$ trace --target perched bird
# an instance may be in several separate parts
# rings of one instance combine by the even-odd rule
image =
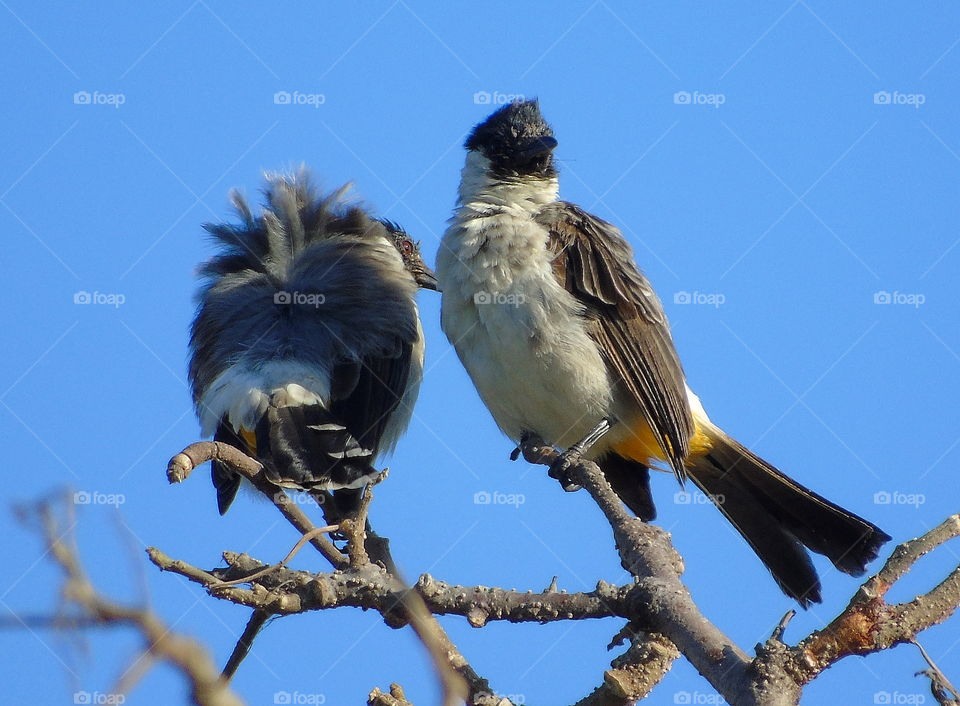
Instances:
[[[569,489],[575,489],[563,471],[579,454],[596,461],[623,502],[644,521],[656,517],[647,469],[668,467],[682,481],[688,477],[707,494],[757,553],[784,592],[805,606],[821,600],[819,579],[806,549],[825,555],[843,572],[859,576],[890,537],[870,523],[804,488],[730,437],[710,420],[697,397],[687,387],[661,302],[634,261],[631,248],[617,228],[558,197],[558,178],[552,154],[558,143],[534,100],[507,104],[474,128],[467,141],[457,207],[441,243],[436,270],[442,295],[442,325],[481,396],[502,431],[516,442],[529,433],[568,451],[550,471]]]
[[[434,274],[423,264],[418,245],[396,224],[372,218],[359,207],[344,202],[347,187],[319,196],[303,170],[294,176],[268,175],[263,212],[255,217],[243,197],[232,195],[240,223],[205,225],[222,250],[199,269],[203,283],[198,294],[198,310],[192,326],[189,377],[203,434],[236,446],[264,464],[266,476],[279,486],[298,489],[358,489],[378,473],[373,464],[378,454],[391,449],[408,424],[421,380],[424,346],[415,297],[419,287],[436,288]],[[240,486],[241,477],[215,461],[211,472],[221,515],[228,509]]]

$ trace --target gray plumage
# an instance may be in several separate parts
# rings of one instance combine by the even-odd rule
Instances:
[[[371,218],[362,209],[344,202],[346,187],[320,196],[304,171],[292,176],[268,176],[263,212],[255,217],[246,201],[234,193],[233,200],[240,222],[204,226],[223,250],[199,268],[203,283],[198,293],[198,311],[192,327],[189,378],[203,433],[235,444],[259,458],[273,481],[289,487],[354,488],[363,485],[375,472],[371,465],[378,452],[391,448],[408,422],[422,371],[423,344],[415,297],[419,285],[433,277],[420,260],[418,247],[396,225]],[[221,512],[226,511],[240,481],[215,465],[214,476]]]

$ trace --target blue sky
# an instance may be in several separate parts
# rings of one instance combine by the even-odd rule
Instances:
[[[205,471],[178,488],[164,481],[166,459],[199,436],[185,382],[187,329],[193,312],[194,267],[212,253],[200,223],[230,217],[227,194],[234,186],[255,198],[263,172],[307,163],[327,187],[352,179],[365,203],[419,237],[430,262],[452,209],[466,131],[509,95],[537,96],[558,137],[562,195],[622,227],[665,304],[688,378],[717,423],[800,481],[878,524],[900,542],[918,535],[958,510],[960,343],[958,230],[960,11],[955,4],[838,7],[823,2],[634,4],[607,2],[442,4],[374,2],[356,6],[307,3],[36,3],[2,0],[0,25],[3,158],[0,162],[0,228],[7,254],[0,323],[10,334],[0,368],[0,412],[8,469],[1,499],[5,507],[68,487],[100,500],[79,508],[78,540],[96,585],[112,595],[142,601],[144,581],[153,606],[172,626],[205,642],[222,665],[246,621],[246,613],[148,565],[139,549],[148,544],[203,567],[215,566],[223,549],[277,561],[297,538],[273,510],[247,495],[220,519]],[[542,590],[556,574],[563,590],[590,590],[598,579],[625,582],[606,524],[584,494],[564,494],[543,470],[508,461],[509,448],[480,402],[438,326],[439,297],[426,291],[419,296],[428,343],[426,378],[412,428],[388,463],[393,473],[377,493],[372,518],[409,578],[425,571],[450,582]],[[330,704],[363,703],[368,690],[398,680],[417,704],[434,703],[437,692],[422,649],[408,631],[391,631],[373,614],[344,610],[278,620],[261,636],[234,683],[251,704],[272,704],[278,692],[296,692]],[[747,650],[767,637],[790,604],[721,515],[663,477],[654,479],[660,518],[686,560],[685,579],[705,613]],[[460,618],[442,621],[466,655],[499,691],[529,703],[571,703],[594,689],[613,655],[603,648],[622,625],[617,621],[471,628]],[[71,703],[75,692],[105,693],[137,654],[138,640],[124,632],[91,633],[89,654],[54,633],[9,631],[0,636],[7,659],[7,702]],[[805,703],[874,703],[878,697],[930,699],[915,648],[902,647],[882,655],[842,662],[807,688]],[[4,513],[3,611],[45,613],[56,606],[56,573],[42,557],[40,544]],[[834,617],[859,584],[818,559],[826,602],[796,617],[785,636],[793,642]],[[649,703],[710,702],[712,690],[680,660]],[[920,564],[891,594],[901,600],[936,584],[957,561],[960,548],[947,546]],[[148,674],[126,703],[166,705],[185,693],[179,677],[161,667]],[[956,681],[960,671],[957,621],[923,634],[922,643]],[[515,504],[476,504],[474,494],[494,491],[523,499]],[[324,570],[319,557],[303,552],[296,565]]]

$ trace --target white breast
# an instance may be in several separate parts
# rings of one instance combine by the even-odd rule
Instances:
[[[460,204],[443,239],[437,261],[437,274],[442,292],[442,325],[479,392],[501,429],[515,441],[523,431],[533,431],[549,442],[563,447],[579,441],[611,408],[612,391],[605,364],[580,321],[581,305],[556,282],[546,245],[547,232],[533,217],[546,204],[557,200],[556,180],[501,182],[486,177],[485,158],[470,152],[461,183]]]

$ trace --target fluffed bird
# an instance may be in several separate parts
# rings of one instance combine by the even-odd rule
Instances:
[[[840,571],[859,576],[890,537],[874,525],[805,488],[744,447],[711,422],[697,396],[688,388],[661,302],[636,264],[629,244],[615,226],[559,198],[554,152],[558,144],[536,101],[522,101],[504,106],[475,127],[464,144],[467,152],[455,211],[443,238],[437,260],[437,274],[442,297],[442,326],[501,431],[517,443],[530,433],[567,452],[561,457],[568,465],[579,455],[596,461],[623,502],[645,522],[656,517],[647,469],[671,469],[682,483],[688,476],[716,505],[763,561],[783,591],[804,606],[821,600],[820,582],[807,550],[826,555]],[[550,471],[569,490],[575,489],[559,463]]]
[[[237,447],[264,464],[266,476],[278,486],[297,489],[345,490],[361,488],[378,474],[373,465],[377,455],[392,448],[408,424],[421,382],[424,344],[415,297],[419,287],[436,288],[435,277],[421,259],[419,247],[397,224],[374,218],[344,199],[348,186],[320,196],[305,170],[291,176],[267,175],[263,212],[255,216],[246,201],[234,192],[232,201],[241,222],[205,225],[221,250],[201,267],[197,312],[191,330],[189,378],[203,434]],[[215,461],[211,470],[220,514],[226,513],[241,484],[241,477]]]

